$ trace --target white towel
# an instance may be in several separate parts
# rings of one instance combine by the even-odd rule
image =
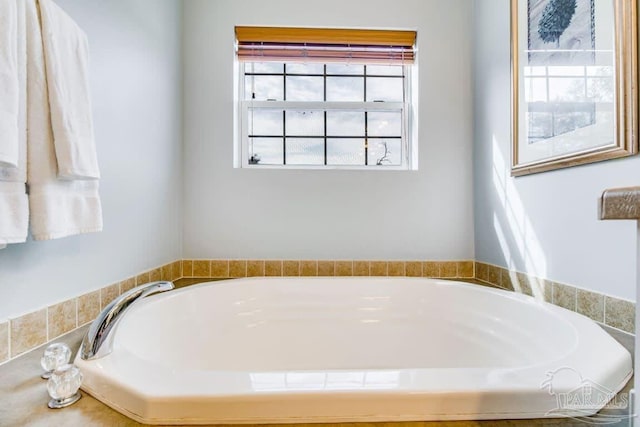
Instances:
[[[26,35],[24,1],[18,1],[14,10],[16,14],[15,25],[17,34],[14,47],[17,63],[17,78],[14,90],[18,97],[16,133],[17,148],[17,166],[0,167],[0,248],[11,243],[20,243],[27,240],[29,215],[28,206],[28,199],[26,194],[27,164],[26,108]],[[0,43],[0,51],[4,48]],[[0,97],[0,104],[4,101]],[[8,9],[4,9],[1,14]],[[0,28],[0,32],[5,29]],[[4,135],[1,130],[0,135]]]
[[[0,245],[19,243],[26,241],[28,226],[29,212],[28,201],[25,192],[25,187],[24,183],[12,182],[0,182]]]
[[[0,0],[0,167],[17,167],[19,158],[18,143],[18,110],[19,106],[18,77],[18,16],[16,0]]]
[[[27,63],[27,100],[28,146],[28,173],[31,234],[35,240],[45,240],[102,230],[102,219],[101,206],[98,190],[98,180],[58,180],[58,164],[56,157],[48,93],[55,81],[50,81],[48,88],[45,70],[45,61],[41,30],[38,14],[37,0],[26,0],[27,4],[26,16],[27,22],[27,50],[29,59]]]
[[[89,51],[87,38],[85,34],[71,18],[51,0],[39,0],[49,99],[59,179],[96,179],[100,177],[95,146],[89,91],[88,66]]]

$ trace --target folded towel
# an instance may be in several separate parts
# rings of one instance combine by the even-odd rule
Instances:
[[[48,91],[59,179],[96,179],[100,178],[95,146],[89,91],[88,68],[89,47],[86,35],[68,15],[51,0],[39,0],[42,33],[48,85]]]
[[[53,182],[47,185],[38,185],[30,187],[31,230],[34,240],[49,240],[79,234],[102,231],[101,203],[98,193],[98,183],[94,181],[77,181],[63,181]]]
[[[17,167],[19,155],[18,146],[18,112],[19,104],[18,81],[18,16],[16,0],[0,0],[0,166],[7,167]]]
[[[16,33],[17,33],[15,50],[17,75],[16,86],[13,90],[18,95],[17,120],[16,124],[17,158],[17,166],[0,167],[0,248],[10,243],[20,243],[27,240],[29,215],[28,206],[28,199],[26,194],[27,162],[26,109],[26,36],[24,2],[11,0],[16,6]],[[8,9],[4,9],[0,14],[0,22],[4,19],[1,14]],[[1,42],[0,44],[0,51],[4,49]],[[5,134],[0,129],[0,136]],[[0,96],[0,104],[4,101]],[[0,33],[5,29],[1,26]],[[1,4],[7,0],[0,0]]]
[[[27,64],[27,98],[28,150],[28,180],[30,191],[29,197],[31,233],[35,240],[44,240],[58,238],[83,233],[100,231],[102,227],[101,203],[98,193],[98,180],[58,180],[58,163],[56,159],[57,151],[54,146],[54,136],[49,105],[49,93],[57,80],[50,80],[48,86],[45,71],[45,61],[41,30],[38,14],[37,0],[26,0],[27,40],[27,51],[29,60]]]
[[[25,184],[13,182],[0,182],[0,245],[25,242],[27,235],[29,212],[28,200],[25,191]]]

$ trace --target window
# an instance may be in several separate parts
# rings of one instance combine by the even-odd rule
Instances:
[[[241,167],[291,167],[409,169],[415,168],[415,144],[411,144],[411,116],[415,107],[412,98],[412,74],[415,32],[355,30],[281,29],[237,27],[239,69],[238,136],[238,159]],[[387,43],[382,45],[370,44],[353,45],[354,34],[372,43]],[[399,34],[406,38],[400,45],[396,39],[379,41],[380,37]],[[276,41],[269,31],[279,34]]]

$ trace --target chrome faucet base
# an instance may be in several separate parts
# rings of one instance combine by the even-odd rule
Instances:
[[[82,396],[81,392],[77,392],[77,393],[70,397],[62,399],[52,399],[49,401],[47,406],[52,409],[59,409],[67,407],[73,404],[79,400]]]
[[[139,300],[149,295],[174,289],[173,283],[168,281],[158,281],[141,285],[123,294],[106,306],[90,326],[84,338],[79,352],[80,356],[83,360],[91,360],[106,356],[111,352],[113,335],[110,333],[122,317],[128,308]]]

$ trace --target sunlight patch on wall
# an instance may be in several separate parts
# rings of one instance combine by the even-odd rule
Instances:
[[[529,275],[541,278],[547,277],[547,257],[536,234],[533,226],[527,214],[526,209],[509,173],[510,169],[500,149],[500,145],[495,135],[492,139],[492,150],[493,182],[496,195],[500,203],[498,210],[494,211],[494,228],[496,232],[503,256],[509,270],[514,271],[524,268]],[[540,298],[544,297],[544,281],[540,279],[529,284],[535,297]],[[511,278],[516,290],[522,287],[517,275]]]

